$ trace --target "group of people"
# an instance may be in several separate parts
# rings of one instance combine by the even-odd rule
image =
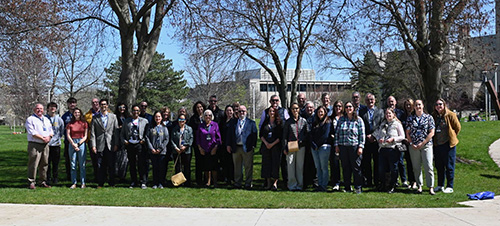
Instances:
[[[150,164],[153,172],[152,188],[163,188],[167,184],[166,177],[169,161],[174,159],[175,173],[182,172],[187,180],[182,186],[193,186],[191,175],[191,161],[193,153],[195,160],[195,182],[200,187],[217,187],[220,180],[237,188],[251,189],[253,185],[254,150],[259,139],[262,158],[261,176],[264,180],[264,189],[277,190],[280,177],[290,191],[301,191],[312,185],[318,191],[327,191],[329,183],[333,190],[340,191],[340,185],[344,186],[343,191],[361,193],[363,187],[375,187],[378,191],[395,192],[400,175],[402,185],[421,193],[423,185],[422,165],[430,195],[440,191],[451,193],[453,188],[457,135],[460,131],[460,122],[456,115],[448,109],[443,99],[438,99],[431,115],[425,112],[422,100],[404,100],[403,109],[398,109],[396,99],[392,96],[387,98],[386,110],[377,107],[375,95],[368,93],[365,97],[365,105],[361,104],[360,92],[353,92],[351,100],[344,103],[339,99],[332,104],[328,93],[322,94],[318,108],[301,93],[297,96],[297,101],[287,109],[280,107],[280,98],[276,95],[271,96],[268,107],[262,113],[258,131],[255,121],[248,118],[246,106],[235,103],[220,110],[216,95],[210,97],[207,105],[202,101],[197,101],[192,108],[192,115],[182,106],[173,119],[169,108],[165,107],[151,115],[147,113],[147,102],[132,106],[130,113],[126,104],[117,104],[115,112],[110,113],[107,99],[93,99],[91,109],[85,114],[76,107],[78,101],[74,98],[67,99],[68,111],[61,118],[56,114],[58,105],[52,102],[48,104],[45,116],[43,104],[36,104],[33,114],[26,121],[29,160],[28,167],[29,188],[35,189],[35,177],[38,167],[40,186],[47,187],[58,182],[58,167],[60,155],[61,140],[64,136],[67,179],[72,182],[71,189],[77,188],[77,167],[80,173],[81,188],[86,188],[86,148],[90,150],[95,180],[100,188],[107,182],[111,186],[115,186],[115,177],[124,182],[129,166],[131,187],[147,188]],[[434,161],[438,175],[438,186],[434,187]]]

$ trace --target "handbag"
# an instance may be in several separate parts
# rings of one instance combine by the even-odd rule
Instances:
[[[293,152],[297,152],[299,150],[299,146],[298,141],[289,141],[287,145],[288,149],[289,154],[290,153]]]
[[[186,182],[186,179],[182,171],[174,175],[172,175],[171,180],[173,185],[175,186],[179,186],[185,182]],[[180,155],[179,153],[174,164],[174,170],[176,165],[176,164],[179,159]]]
[[[407,146],[404,144],[397,144],[395,147],[395,149],[401,152],[406,152],[407,150]]]

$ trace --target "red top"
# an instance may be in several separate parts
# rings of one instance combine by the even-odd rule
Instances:
[[[82,138],[85,136],[85,131],[88,127],[88,126],[87,122],[83,121],[74,121],[76,122],[71,122],[67,125],[66,129],[70,129],[70,134],[71,138],[75,139]]]

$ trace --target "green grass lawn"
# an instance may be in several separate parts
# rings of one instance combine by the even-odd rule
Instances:
[[[199,188],[175,188],[171,186],[161,190],[145,189],[129,189],[126,184],[119,184],[114,188],[95,189],[95,184],[89,182],[87,189],[69,189],[70,183],[62,180],[59,185],[49,189],[38,188],[34,190],[27,189],[26,177],[27,169],[26,135],[13,135],[8,127],[0,126],[0,203],[17,203],[83,205],[129,206],[195,207],[242,208],[377,208],[444,207],[459,207],[458,202],[467,200],[466,194],[487,191],[500,192],[500,170],[491,159],[488,154],[488,146],[494,141],[500,137],[500,122],[469,122],[462,124],[462,131],[459,136],[460,142],[457,149],[457,156],[461,161],[457,162],[455,178],[455,192],[451,194],[438,193],[434,197],[425,192],[419,196],[409,190],[401,189],[395,194],[389,194],[377,192],[367,189],[360,195],[349,193],[334,192],[322,193],[311,192],[310,188],[304,192],[292,192],[281,190],[276,192],[260,190],[263,181],[260,177],[260,170],[261,156],[257,154],[254,161],[254,169],[255,189],[250,191],[244,190],[234,190],[227,186],[215,189]],[[87,177],[92,180],[92,167],[89,160],[87,166]],[[63,160],[60,165],[60,180],[65,176]],[[171,162],[167,179],[171,176],[172,164]]]

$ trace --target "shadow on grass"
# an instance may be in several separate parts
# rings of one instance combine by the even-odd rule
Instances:
[[[480,174],[480,176],[485,177],[491,179],[500,179],[500,175],[496,175],[486,174]]]

